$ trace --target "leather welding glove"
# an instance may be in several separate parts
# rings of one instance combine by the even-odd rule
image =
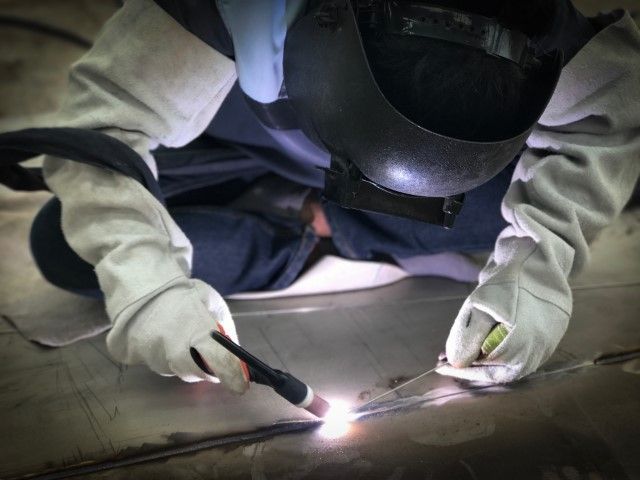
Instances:
[[[133,179],[107,170],[47,156],[44,160],[43,168],[47,182],[60,198],[62,205],[62,229],[68,242],[81,257],[93,266],[104,295],[106,310],[113,326],[107,337],[107,349],[115,359],[126,364],[144,363],[161,375],[175,375],[188,382],[201,380],[218,381],[201,369],[192,357],[191,348],[208,371],[213,373],[232,391],[242,393],[247,387],[247,376],[240,361],[208,336],[213,329],[221,330],[237,342],[237,336],[232,318],[224,300],[213,288],[198,280],[190,278],[192,247],[167,210],[143,187]]]
[[[107,337],[108,349],[115,359],[124,363],[145,363],[153,370],[163,375],[176,375],[185,381],[216,380],[199,368],[189,350],[194,348],[208,368],[231,390],[242,393],[248,386],[239,361],[208,336],[213,329],[222,329],[237,342],[234,325],[224,300],[208,285],[190,278],[193,253],[191,244],[164,206],[135,180],[106,169],[68,161],[61,157],[45,156],[42,169],[45,180],[62,204],[62,231],[71,248],[95,270],[113,328]],[[197,138],[209,124],[236,81],[235,63],[187,31],[154,2],[149,0],[128,0],[104,26],[92,48],[72,66],[69,76],[68,93],[54,120],[54,126],[94,130],[110,135],[134,150],[156,176],[157,166],[151,152],[159,146],[180,147]]]
[[[521,286],[536,284],[536,278],[527,278],[520,283],[521,277],[529,275],[527,260],[537,248],[531,239],[509,238],[498,240],[499,255],[504,255],[505,244],[511,244],[512,250],[506,251],[516,256],[501,259],[499,266],[492,257],[481,275],[481,284],[464,303],[452,327],[446,345],[447,360],[453,366],[444,366],[438,369],[439,373],[474,381],[493,383],[506,383],[516,380],[533,372],[551,356],[566,330],[570,316],[571,292],[566,282],[550,302],[532,292],[532,288]],[[498,323],[505,325],[510,332],[487,357],[481,358],[481,346],[492,329]],[[543,283],[546,277],[537,272]]]
[[[583,270],[589,259],[589,243],[622,209],[630,197],[640,173],[640,137],[637,133],[640,123],[640,39],[637,27],[628,14],[619,14],[616,21],[596,34],[572,59],[564,68],[550,103],[527,141],[528,150],[522,153],[502,205],[502,214],[509,225],[499,235],[492,255],[479,277],[479,284],[463,305],[451,329],[446,345],[447,360],[453,365],[440,367],[439,373],[476,381],[503,383],[513,381],[533,372],[553,353],[565,331],[572,311],[572,295],[568,278]],[[503,323],[510,331],[499,346],[485,358],[478,359],[483,341],[496,323]]]
[[[47,182],[60,198],[62,205],[62,228],[68,242],[81,257],[93,266],[104,295],[106,310],[113,326],[106,339],[109,352],[117,360],[126,364],[144,363],[152,370],[162,375],[175,375],[188,382],[203,380],[217,382],[216,378],[201,369],[192,356],[192,351],[209,372],[213,372],[226,387],[239,394],[248,389],[247,376],[240,361],[210,337],[210,332],[216,328],[238,342],[235,326],[225,301],[213,288],[199,280],[190,278],[192,251],[191,244],[163,206],[135,180],[107,170],[47,156],[44,160],[43,168]]]
[[[114,326],[107,337],[107,347],[113,356],[128,364],[144,363],[153,371],[164,376],[176,376],[187,382],[207,381],[220,382],[233,392],[241,394],[248,389],[248,372],[239,359],[209,337],[212,330],[219,330],[237,343],[238,339],[234,323],[226,303],[216,291],[202,281],[180,277],[156,295],[146,299],[144,305],[127,321],[115,321]],[[201,363],[212,375],[202,370],[196,362]]]

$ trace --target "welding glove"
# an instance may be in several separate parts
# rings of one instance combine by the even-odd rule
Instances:
[[[243,393],[248,387],[248,372],[240,360],[221,346],[210,337],[210,332],[216,329],[238,343],[235,326],[228,308],[222,297],[208,285],[201,281],[183,277],[175,280],[159,294],[146,300],[143,306],[125,322],[114,322],[114,326],[107,338],[107,346],[112,355],[127,364],[144,363],[153,371],[164,376],[177,376],[186,382],[209,381],[218,383],[218,378],[227,388],[236,393]],[[215,376],[203,371],[197,363]]]
[[[501,259],[507,263],[499,266],[493,257],[481,275],[481,284],[464,303],[453,325],[446,343],[447,360],[452,365],[439,368],[438,373],[474,381],[492,383],[506,383],[516,380],[533,372],[551,356],[566,330],[570,315],[571,291],[566,284],[562,290],[563,302],[552,303],[536,295],[523,285],[535,283],[535,278],[527,278],[521,283],[521,277],[529,275],[526,263],[527,257],[536,247],[530,239],[512,238],[501,240],[498,255],[504,255],[504,249],[510,242],[514,257]],[[509,333],[494,350],[485,357],[481,358],[481,346],[492,329],[498,323],[505,325]],[[564,304],[563,308],[555,303]]]
[[[190,279],[192,251],[191,244],[163,206],[134,179],[99,168],[47,156],[43,162],[44,177],[62,202],[62,228],[68,242],[81,257],[93,266],[105,299],[105,307],[113,326],[107,337],[107,346],[114,359],[126,364],[145,363],[154,371],[163,375],[176,375],[185,381],[216,380],[199,368],[193,358],[199,359],[231,390],[240,393],[247,389],[247,378],[242,369],[241,362],[209,337],[211,330],[218,329],[237,341],[234,324],[224,300],[209,286],[198,280]]]
[[[123,363],[146,363],[153,370],[164,375],[176,375],[186,381],[215,380],[197,366],[189,350],[232,391],[241,392],[248,387],[240,362],[209,337],[210,330],[223,328],[232,339],[237,340],[232,320],[224,301],[212,288],[191,278],[192,246],[165,207],[136,180],[109,170],[47,156],[43,162],[43,177],[62,204],[62,228],[65,238],[73,250],[94,268],[112,326],[106,342],[113,357]],[[73,65],[69,77],[68,93],[54,120],[54,126],[101,131],[133,149],[156,176],[158,169],[152,152],[160,145],[175,148],[188,144],[204,131],[235,84],[237,77],[234,62],[210,47],[186,30],[152,0],[129,0],[105,25],[91,49]]]
[[[640,138],[637,134],[640,123],[640,92],[637,87],[640,77],[640,36],[632,19],[626,14],[594,36],[571,60],[564,68],[551,101],[527,141],[528,148],[521,156],[502,205],[502,214],[509,225],[499,235],[492,255],[479,277],[479,284],[462,306],[450,332],[446,345],[447,360],[453,365],[441,367],[439,373],[476,381],[504,383],[518,379],[534,371],[552,354],[566,329],[572,310],[572,295],[568,279],[585,268],[589,258],[589,244],[620,212],[630,197],[640,173]],[[486,358],[479,358],[481,345],[495,323],[503,323],[510,332]]]

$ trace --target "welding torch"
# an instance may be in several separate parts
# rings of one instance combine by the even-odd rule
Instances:
[[[270,387],[282,397],[297,407],[302,408],[319,418],[325,418],[330,409],[330,404],[316,393],[306,384],[291,374],[271,367],[241,347],[219,331],[212,331],[211,336],[214,340],[245,363],[248,368],[250,381]],[[507,336],[508,330],[504,325],[498,324],[491,331],[483,343],[481,349],[481,357],[485,357],[494,350]],[[354,412],[359,412],[369,405],[410,384],[432,373],[448,362],[444,360],[435,367],[420,375],[382,394],[377,396],[356,408]]]
[[[314,392],[312,388],[291,374],[271,367],[218,331],[212,331],[211,336],[214,340],[247,365],[249,374],[249,381],[271,387],[279,395],[297,407],[304,409],[319,418],[325,418],[330,408],[330,404]]]

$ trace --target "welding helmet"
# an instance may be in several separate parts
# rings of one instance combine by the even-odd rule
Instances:
[[[301,129],[312,139],[331,153],[331,163],[326,172],[324,194],[327,199],[345,207],[398,215],[450,227],[462,206],[464,193],[490,180],[516,157],[549,101],[557,83],[562,64],[562,54],[556,51],[536,58],[529,38],[523,33],[506,28],[493,18],[418,1],[363,0],[311,0],[304,14],[289,28],[285,45],[284,64],[285,88]],[[433,128],[428,129],[407,118],[390,103],[377,84],[368,62],[361,33],[364,24],[376,26],[394,34],[419,36],[462,45],[517,64],[524,69],[532,69],[532,89],[528,94],[528,104],[513,118],[506,119],[500,133],[484,139],[446,136]]]

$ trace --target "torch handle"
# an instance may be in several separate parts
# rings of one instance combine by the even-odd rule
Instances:
[[[218,331],[211,331],[212,338],[226,349],[248,365],[250,374],[251,380],[257,383],[277,387],[281,381],[281,378],[277,371],[273,369],[256,357],[241,347],[226,336]]]

